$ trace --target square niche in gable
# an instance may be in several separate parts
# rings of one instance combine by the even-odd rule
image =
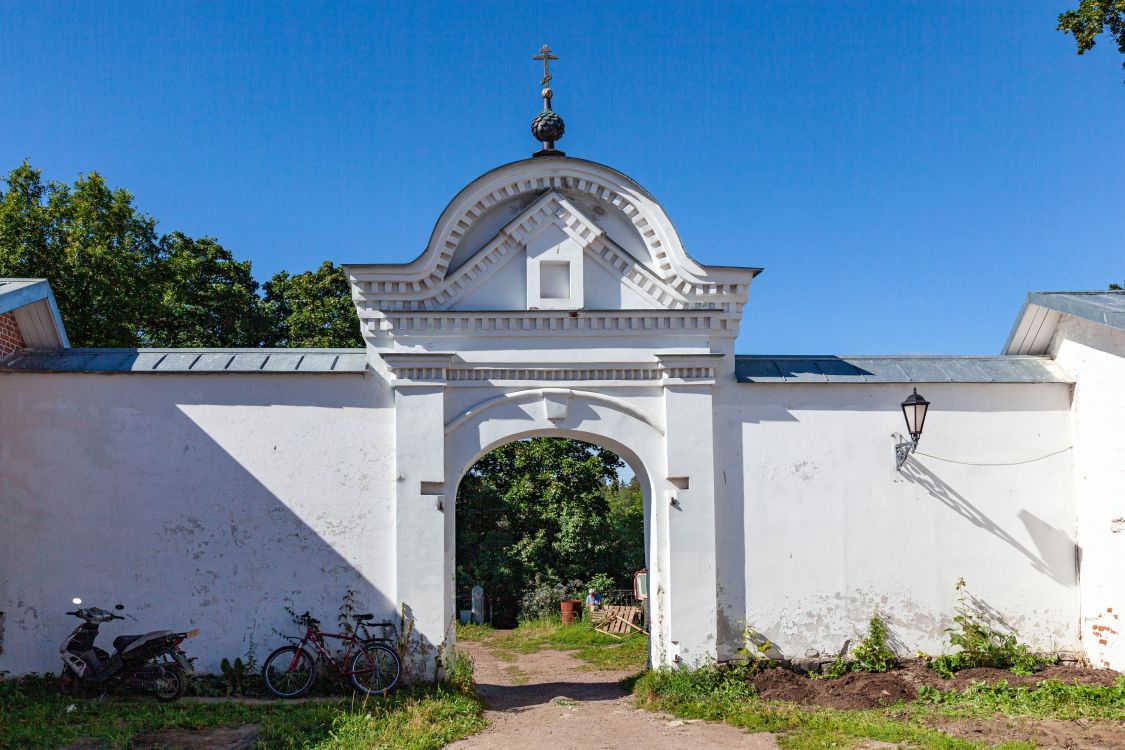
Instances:
[[[583,282],[583,248],[577,241],[555,224],[550,224],[526,241],[527,283],[527,309],[554,310],[581,309],[584,305]]]

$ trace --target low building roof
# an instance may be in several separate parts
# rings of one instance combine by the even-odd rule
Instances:
[[[1108,290],[1102,291],[1052,292],[1033,292],[1028,295],[1004,346],[1003,352],[1007,354],[1041,354],[1046,353],[1062,315],[1068,315],[1120,330],[1125,330],[1125,291]]]
[[[44,350],[26,349],[15,352],[0,360],[0,372],[180,374],[247,374],[251,373],[284,374],[362,373],[366,370],[367,357],[364,349],[302,349],[296,348],[200,349],[148,348],[79,348],[60,350]]]
[[[25,343],[30,347],[53,348],[66,348],[69,344],[64,325],[53,294],[46,279],[0,278],[0,314],[9,313],[14,315]]]
[[[920,355],[863,356],[735,355],[736,379],[741,383],[1067,383],[1073,382],[1050,358],[1034,356],[942,356]]]

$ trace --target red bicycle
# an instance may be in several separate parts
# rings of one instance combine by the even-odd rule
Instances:
[[[360,638],[358,633],[325,633],[319,629],[320,622],[307,612],[298,618],[298,623],[306,629],[304,638],[291,637],[292,644],[278,648],[270,654],[264,663],[262,674],[264,684],[271,693],[280,698],[297,698],[308,692],[314,683],[320,663],[324,661],[333,667],[342,679],[349,680],[356,690],[365,694],[386,694],[396,686],[401,673],[401,661],[385,634],[394,624],[390,622],[370,622],[375,615],[369,614],[351,615],[356,621],[356,631],[362,631],[365,637]],[[324,640],[328,638],[340,640],[346,645],[338,658],[331,653]],[[383,628],[384,637],[372,638],[367,626]]]

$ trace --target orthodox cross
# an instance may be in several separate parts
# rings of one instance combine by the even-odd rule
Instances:
[[[544,86],[549,87],[549,82],[552,78],[549,72],[549,61],[559,59],[557,55],[551,54],[551,49],[546,44],[540,49],[540,54],[533,56],[534,60],[543,60],[544,76],[541,82]]]

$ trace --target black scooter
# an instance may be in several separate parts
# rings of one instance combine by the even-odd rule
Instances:
[[[179,633],[165,630],[136,635],[120,635],[113,640],[114,653],[110,655],[94,644],[102,623],[126,618],[97,607],[65,612],[84,621],[62,643],[59,654],[65,664],[59,682],[60,691],[67,696],[83,696],[117,684],[151,693],[161,702],[175,701],[183,695],[187,680],[194,672],[191,662],[180,648],[181,642],[198,634],[199,629]],[[118,604],[115,609],[122,610],[124,605]]]

